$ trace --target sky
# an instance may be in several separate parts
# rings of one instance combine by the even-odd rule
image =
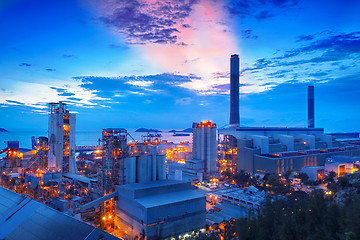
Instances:
[[[183,129],[203,120],[212,120],[220,127],[227,126],[229,119],[229,60],[231,54],[239,54],[241,63],[240,90],[240,117],[242,126],[268,126],[307,127],[307,85],[315,86],[315,126],[324,128],[326,132],[343,132],[360,131],[360,67],[360,1],[354,0],[288,0],[77,0],[49,1],[45,0],[0,0],[0,127],[11,129],[22,128],[43,130],[47,128],[48,102],[66,101],[69,111],[77,113],[77,129],[84,130],[118,127],[133,129],[142,127],[166,129]]]

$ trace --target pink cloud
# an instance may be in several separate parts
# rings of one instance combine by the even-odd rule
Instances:
[[[213,72],[226,72],[229,68],[229,55],[239,52],[239,48],[237,44],[237,40],[231,28],[231,20],[223,5],[220,1],[210,0],[198,0],[200,1],[188,0],[184,1],[178,0],[169,1],[157,0],[147,0],[119,2],[114,0],[98,1],[100,0],[93,0],[102,18],[103,22],[110,26],[121,39],[133,44],[132,46],[145,60],[157,65],[164,71],[185,75],[194,74],[202,78],[186,84],[184,87],[201,90],[210,90],[212,85],[225,83],[229,79],[213,78]]]

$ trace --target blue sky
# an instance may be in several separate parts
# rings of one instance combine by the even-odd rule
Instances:
[[[315,124],[328,132],[339,131],[359,131],[360,114],[359,110],[360,82],[360,1],[320,0],[316,1],[284,0],[174,0],[170,1],[152,0],[68,0],[60,1],[30,0],[8,0],[0,2],[0,115],[0,128],[26,128],[43,130],[47,128],[47,103],[61,100],[68,102],[70,111],[77,112],[77,126],[80,131],[93,128],[122,127],[129,128],[148,127],[169,129],[190,127],[191,123],[209,119],[221,126],[228,124],[229,114],[229,54],[238,53],[241,59],[241,75],[240,104],[241,124],[248,126],[290,126],[303,127],[307,126],[306,103],[307,85],[315,85]]]

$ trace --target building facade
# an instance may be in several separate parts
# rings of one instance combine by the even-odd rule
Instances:
[[[117,224],[128,233],[132,239],[136,238],[141,239],[152,240],[176,238],[180,235],[205,228],[206,220],[206,203],[204,195],[192,190],[191,183],[172,180],[160,181],[127,185],[117,186],[118,198],[116,208]]]
[[[200,123],[194,123],[193,126],[193,160],[200,160],[204,162],[204,171],[207,173],[212,173],[216,171],[217,151],[217,129],[215,124],[210,121],[204,121]]]
[[[323,128],[283,128],[275,127],[271,128],[267,127],[261,128],[238,127],[240,128],[228,128],[219,130],[219,134],[228,135],[232,136],[237,139],[236,150],[237,171],[243,170],[247,172],[255,174],[276,173],[284,173],[287,171],[296,171],[300,172],[303,167],[324,166],[326,158],[337,155],[356,156],[360,156],[360,146],[356,145],[360,140],[352,142],[339,141],[334,137],[323,133]]]
[[[60,102],[58,103],[49,103],[49,135],[48,137],[49,141],[48,164],[48,168],[52,170],[60,171],[66,173],[68,172],[77,174],[77,170],[75,158],[75,151],[76,147],[75,142],[76,118],[76,114],[71,114],[67,108],[65,103]]]

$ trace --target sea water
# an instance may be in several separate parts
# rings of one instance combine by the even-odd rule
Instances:
[[[0,149],[7,148],[7,141],[19,141],[20,147],[21,148],[31,149],[31,137],[33,136],[37,137],[42,136],[48,137],[48,130],[41,130],[19,129],[8,129],[7,128],[8,132],[0,132]],[[76,131],[76,135],[75,140],[77,146],[83,146],[98,145],[101,138],[101,129],[96,130],[80,130]],[[162,140],[166,140],[169,142],[179,143],[185,141],[192,142],[192,133],[190,133],[190,136],[173,136],[173,132],[167,132],[170,130],[161,130]],[[142,136],[148,134],[145,132],[135,132],[135,129],[131,129],[127,131],[134,139],[140,142],[142,140]],[[128,136],[128,141],[132,140],[132,138]]]

